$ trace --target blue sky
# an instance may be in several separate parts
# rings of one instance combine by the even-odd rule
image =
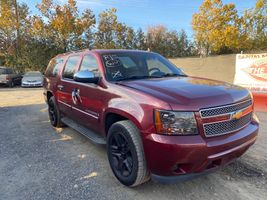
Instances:
[[[196,0],[192,1],[186,0],[123,0],[77,0],[77,4],[80,11],[89,8],[93,10],[96,15],[97,15],[102,11],[106,9],[114,7],[118,10],[117,14],[120,21],[125,23],[130,26],[134,27],[136,29],[140,27],[144,30],[151,25],[160,24],[164,25],[170,29],[178,30],[183,29],[187,32],[189,36],[192,36],[191,21],[193,13],[197,12],[203,0]],[[245,9],[253,7],[255,4],[256,0],[223,0],[223,3],[235,3],[236,7],[241,14]],[[39,13],[35,6],[38,3],[42,0],[33,0],[29,1],[23,0],[17,0],[20,2],[25,2],[30,8],[33,14]],[[68,0],[53,0],[60,4],[64,3]]]

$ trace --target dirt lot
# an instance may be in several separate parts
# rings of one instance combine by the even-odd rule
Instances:
[[[188,181],[170,185],[164,185],[152,182],[147,183],[139,187],[133,189],[122,186],[113,176],[108,164],[106,153],[104,147],[95,145],[76,132],[68,128],[60,129],[55,129],[51,127],[48,119],[46,106],[44,103],[41,89],[24,89],[18,88],[10,89],[0,88],[0,95],[0,199],[77,199],[154,199],[152,200],[161,199],[233,199],[237,200],[242,199],[266,199],[267,193],[267,113],[258,113],[261,123],[261,128],[257,142],[246,154],[235,162],[212,174]]]

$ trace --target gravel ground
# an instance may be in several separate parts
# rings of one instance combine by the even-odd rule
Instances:
[[[136,188],[128,188],[121,185],[114,177],[109,167],[106,154],[104,147],[93,144],[81,135],[69,128],[59,129],[52,128],[48,120],[47,108],[43,100],[41,89],[26,89],[16,88],[12,89],[0,88],[0,95],[0,199],[47,199],[51,200],[56,199],[128,199],[187,199],[233,199],[237,200],[242,199],[266,199],[267,193],[267,113],[258,113],[261,123],[261,128],[257,142],[245,155],[233,163],[212,174],[188,181],[170,185],[166,185],[155,183],[151,181],[143,185]]]

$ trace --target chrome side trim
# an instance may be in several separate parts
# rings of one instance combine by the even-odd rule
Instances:
[[[82,113],[87,115],[96,119],[100,118],[99,117],[90,113],[86,112],[75,107],[71,107],[74,109]]]
[[[58,100],[58,102],[67,106],[70,108],[71,108],[82,113],[87,115],[96,119],[99,119],[99,117],[97,113],[93,114],[94,112],[89,111],[91,112],[91,113],[83,111],[84,110],[79,109],[68,104],[60,100]]]
[[[66,106],[70,107],[71,109],[72,106],[60,100],[58,100],[58,102],[65,105]]]

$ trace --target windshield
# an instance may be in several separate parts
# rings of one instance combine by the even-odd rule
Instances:
[[[29,72],[25,74],[24,77],[40,77],[43,75],[39,72]]]
[[[178,68],[172,64],[166,59],[158,54],[147,52],[113,52],[115,53],[102,54],[102,59],[105,67],[108,80],[113,81],[117,81],[135,79],[156,78],[160,78],[170,76],[185,76],[181,69]]]

